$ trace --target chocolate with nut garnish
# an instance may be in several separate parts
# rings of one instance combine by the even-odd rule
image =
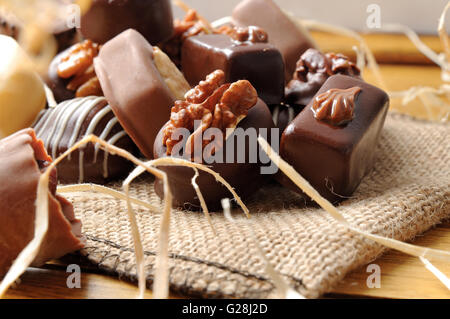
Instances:
[[[233,28],[227,35],[221,34],[200,35],[191,37],[184,42],[182,52],[182,69],[190,85],[195,85],[213,71],[219,69],[225,71],[225,81],[229,83],[244,79],[249,81],[256,88],[259,97],[268,104],[276,104],[281,103],[284,97],[284,63],[280,52],[273,46],[267,42],[267,34],[262,29],[255,27]]]
[[[131,139],[121,126],[104,97],[84,97],[63,102],[55,107],[44,110],[34,125],[37,137],[43,140],[45,148],[52,157],[56,158],[65,152],[84,137],[93,134],[108,142],[133,154],[138,155],[137,148]],[[98,146],[91,143],[75,151],[58,165],[60,181],[64,183],[79,183],[88,182],[102,184],[126,176],[133,167],[130,162],[118,156],[108,154]]]
[[[55,57],[49,67],[48,74],[47,84],[54,94],[55,99],[58,103],[63,101],[72,99],[76,97],[97,96],[103,96],[102,90],[94,69],[93,60],[99,53],[101,46],[89,40],[85,40],[72,46]]]
[[[26,129],[0,140],[0,160],[2,164],[0,168],[0,224],[0,278],[2,278],[23,249],[33,239],[35,227],[35,214],[38,183],[42,173],[52,160],[46,152],[41,141],[37,139],[32,129]],[[50,176],[48,197],[49,203],[49,226],[47,234],[32,265],[40,266],[47,261],[58,258],[82,248],[81,222],[75,218],[73,208],[71,203],[56,193],[57,173],[54,169]]]
[[[372,170],[376,154],[376,148],[385,120],[389,105],[389,97],[385,92],[357,78],[341,75],[334,75],[329,78],[310,103],[294,120],[283,133],[280,147],[280,155],[285,160],[298,172],[323,196],[332,202],[337,203],[351,196],[365,176]],[[284,185],[296,192],[302,193],[286,176],[280,175],[278,180]]]
[[[167,57],[160,62],[158,54],[164,54],[159,50],[154,49],[141,34],[131,29],[122,33],[104,45],[95,61],[95,70],[106,98],[121,124],[137,145],[145,157],[153,159],[153,144],[158,133],[170,116],[170,109],[178,96],[184,96],[184,92],[170,90],[169,83],[185,83],[180,87],[189,86],[179,71]]]
[[[349,58],[341,54],[329,53],[325,54],[315,49],[308,49],[301,57],[297,63],[296,69],[293,75],[293,79],[289,82],[286,88],[286,97],[285,101],[287,104],[304,106],[307,105],[329,77],[336,74],[341,74],[350,76],[360,78],[360,71],[356,64],[349,60]]]
[[[257,26],[262,28],[268,33],[269,39],[269,43],[278,48],[282,55],[286,66],[286,71],[285,75],[286,83],[290,80],[295,69],[296,63],[300,57],[307,49],[316,47],[314,42],[306,30],[301,25],[294,22],[278,7],[276,3],[271,0],[243,0],[235,8],[232,15],[233,21],[237,26]]]
[[[156,159],[168,157],[181,157],[208,165],[213,170],[222,176],[236,191],[242,198],[246,198],[262,186],[267,179],[267,175],[261,175],[260,170],[262,164],[259,159],[253,163],[249,160],[253,148],[250,144],[258,141],[249,141],[248,137],[242,137],[238,131],[254,128],[256,132],[264,134],[262,129],[267,129],[270,142],[270,129],[274,127],[270,112],[266,104],[257,97],[256,91],[247,80],[243,80],[232,83],[224,83],[225,77],[223,71],[216,71],[210,75],[195,88],[186,94],[186,100],[176,102],[173,108],[170,120],[160,131],[154,145],[154,155]],[[193,168],[177,166],[173,167],[164,166],[159,168],[167,173],[175,207],[196,210],[200,209],[200,203],[191,181],[194,176]],[[209,208],[219,210],[221,198],[230,198],[231,195],[226,188],[216,181],[214,177],[200,170],[197,183]],[[200,134],[212,128],[222,133],[221,138],[211,140]],[[161,180],[157,180],[155,184],[155,191],[162,199],[164,195],[164,186]],[[191,133],[186,139],[180,139],[178,135],[173,135],[176,129],[186,129]],[[235,153],[231,161],[226,161],[227,155],[231,149]],[[246,139],[242,150],[237,141],[241,138]],[[198,120],[202,123],[198,128],[194,127],[194,120]],[[199,154],[203,154],[202,159],[194,156],[201,147]],[[213,157],[225,159],[222,163],[213,160]],[[227,128],[236,129],[227,136]],[[238,161],[239,156],[243,156],[244,161]],[[186,150],[184,154],[180,153],[182,149]]]
[[[153,46],[170,38],[173,32],[173,20],[172,9],[170,0],[93,0],[90,8],[81,18],[81,32],[84,37],[98,43],[103,44],[110,40],[127,29],[134,29],[141,33]]]
[[[177,67],[181,68],[181,56],[182,46],[185,40],[190,37],[201,34],[213,34],[217,31],[208,24],[201,20],[196,10],[191,9],[187,12],[185,16],[182,20],[178,19],[175,19],[174,24],[174,29],[173,34],[171,38],[158,44],[158,45],[171,59],[177,66]]]

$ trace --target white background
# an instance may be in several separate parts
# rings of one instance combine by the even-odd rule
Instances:
[[[448,0],[274,0],[284,9],[290,11],[303,18],[316,19],[330,23],[338,24],[358,30],[365,30],[368,13],[366,13],[369,4],[378,4],[381,9],[381,19],[382,23],[400,23],[408,26],[421,33],[436,33],[439,17]],[[231,14],[233,8],[241,0],[184,0],[185,3],[198,10],[200,13],[211,21]],[[176,9],[176,15],[180,16],[181,11]],[[450,11],[448,19],[450,21]]]

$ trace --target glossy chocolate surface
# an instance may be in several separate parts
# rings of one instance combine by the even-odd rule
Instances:
[[[247,160],[246,163],[212,163],[209,167],[218,173],[235,188],[236,192],[244,199],[262,187],[267,179],[270,175],[261,175],[260,172],[261,163],[250,164]],[[168,174],[169,183],[172,193],[175,207],[179,207],[187,209],[198,210],[201,206],[191,182],[195,172],[190,168],[184,167],[158,167]],[[224,186],[217,182],[213,176],[200,171],[197,181],[207,204],[210,209],[220,209],[221,206],[220,201],[224,198],[232,198],[232,196]],[[258,100],[258,103],[250,110],[248,115],[243,121],[239,123],[238,128],[246,129],[251,128],[267,128],[270,133],[270,129],[274,127],[270,112],[266,104],[262,100]],[[166,152],[166,148],[163,144],[163,130],[161,130],[155,142],[154,149],[155,158],[167,157]],[[155,191],[162,199],[164,194],[162,180],[156,180],[155,185]],[[246,158],[249,158],[250,147],[247,142],[245,152]],[[234,133],[228,140],[236,137]],[[235,149],[235,154],[237,154],[237,145]],[[226,158],[226,151],[223,156]],[[268,139],[270,142],[270,134]]]
[[[341,74],[360,78],[360,69],[344,55],[331,53],[325,54],[315,49],[308,49],[301,57],[297,63],[293,78],[288,84],[286,88],[286,94],[285,101],[287,104],[304,106],[308,104],[329,77],[336,74]]]
[[[158,132],[170,117],[170,111],[175,99],[161,76],[153,61],[153,48],[144,37],[134,30],[127,30],[105,44],[100,51],[99,56],[94,60],[95,69],[105,96],[124,129],[131,137],[144,155],[149,159],[153,159],[153,145]]]
[[[230,83],[240,80],[247,80],[256,88],[259,97],[268,104],[276,104],[281,102],[284,97],[284,66],[283,59],[279,51],[272,45],[265,43],[238,42],[225,35],[218,34],[214,35],[201,35],[188,38],[183,44],[182,53],[182,69],[186,78],[191,85],[195,85],[205,78],[209,74],[218,69],[225,71],[226,82]]]
[[[372,169],[375,157],[375,151],[389,106],[389,98],[385,92],[356,78],[340,75],[336,75],[329,78],[318,92],[317,96],[331,89],[349,89],[355,87],[362,88],[355,100],[354,119],[344,126],[332,125],[323,121],[316,119],[311,108],[312,102],[302,111],[286,129],[283,134],[280,147],[280,155],[290,164],[317,189],[322,196],[335,203],[340,201],[352,195],[365,175]],[[280,176],[279,182],[297,192],[302,193],[286,176]]]
[[[234,10],[232,15],[234,23],[239,26],[250,26],[252,25],[260,27],[268,33],[269,37],[269,42],[279,49],[284,58],[286,69],[285,77],[287,82],[291,79],[297,62],[300,57],[307,49],[315,47],[314,42],[305,29],[301,26],[296,25],[272,0],[244,0],[239,3]]]
[[[45,148],[53,158],[57,158],[85,136],[93,134],[133,154],[138,154],[137,147],[123,129],[104,98],[100,97],[88,97],[66,101],[53,108],[45,109],[34,126],[37,136],[44,141]],[[133,166],[128,161],[118,156],[108,155],[96,145],[90,143],[81,149],[77,150],[59,164],[59,179],[64,183],[92,182],[103,183],[126,176]]]
[[[92,5],[88,12],[83,15],[81,19],[81,32],[85,38],[89,39],[101,44],[105,43],[127,29],[134,29],[141,33],[151,44],[155,45],[162,41],[167,40],[173,34],[173,20],[171,4],[170,0],[93,0]]]

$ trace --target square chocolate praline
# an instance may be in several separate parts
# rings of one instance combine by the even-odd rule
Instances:
[[[317,96],[331,89],[346,89],[357,87],[362,88],[355,100],[354,117],[350,122],[342,126],[335,126],[316,119],[312,109],[314,98],[310,103],[290,124],[283,133],[280,148],[281,157],[290,164],[323,196],[334,203],[339,202],[353,194],[366,174],[370,172],[373,167],[376,148],[385,120],[389,106],[389,97],[385,92],[359,79],[341,75],[336,75],[329,78],[318,92]],[[286,176],[281,176],[278,181],[297,192],[302,193]]]
[[[278,104],[282,102],[284,95],[285,75],[283,58],[279,50],[270,44],[266,43],[237,42],[228,36],[220,34],[215,34],[211,35],[201,35],[190,37],[184,42],[182,50],[182,69],[185,76],[189,83],[193,86],[205,79],[207,75],[214,71],[219,69],[224,71],[227,84],[240,80],[246,80],[250,81],[257,91],[260,98],[268,104]]]

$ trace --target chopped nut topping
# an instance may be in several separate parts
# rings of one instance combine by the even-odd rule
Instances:
[[[225,76],[223,71],[219,70],[209,75],[205,81],[200,82],[198,86],[188,92],[185,97],[185,101],[177,101],[172,109],[170,121],[164,130],[163,143],[167,148],[167,154],[171,156],[174,146],[181,142],[181,137],[174,138],[174,132],[180,128],[186,128],[192,133],[188,139],[186,145],[186,152],[189,154],[194,154],[194,140],[203,133],[206,129],[214,127],[219,129],[225,133],[228,128],[234,129],[242,119],[246,117],[249,111],[257,102],[257,93],[255,89],[248,81],[244,80],[229,84],[223,84]],[[213,141],[202,140],[202,144],[203,148]],[[202,121],[199,128],[194,127],[194,121]],[[215,141],[221,143],[222,141]]]
[[[205,34],[209,34],[214,33],[214,30],[208,25],[203,22],[198,15],[196,11],[192,9],[188,11],[183,20],[176,19],[174,22],[174,34],[169,40],[165,42],[160,44],[159,46],[171,59],[179,68],[181,65],[181,48],[183,43],[187,38],[204,33]]]
[[[264,43],[268,43],[268,34],[262,29],[258,27],[252,26],[248,26],[250,27],[236,27],[227,33],[227,34],[235,40],[239,42]]]
[[[355,100],[357,96],[362,89],[359,87],[354,87],[345,90],[341,89],[332,89],[316,97],[313,103],[312,110],[316,119],[322,121],[324,121],[336,126],[344,125],[352,121],[354,116]]]
[[[93,65],[93,61],[96,56],[98,56],[101,46],[89,40],[86,40],[69,48],[61,59],[57,69],[58,76],[65,79],[71,79],[67,86],[67,90],[75,91],[77,97],[82,97],[92,95],[103,95],[103,93],[98,79],[97,79]]]

